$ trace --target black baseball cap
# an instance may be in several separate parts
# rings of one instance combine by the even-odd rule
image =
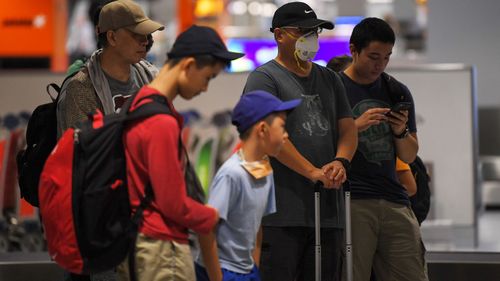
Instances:
[[[180,34],[175,41],[171,50],[167,54],[168,59],[179,58],[190,56],[203,55],[211,55],[220,59],[230,61],[240,58],[245,55],[242,53],[232,52],[228,51],[224,43],[215,30],[209,27],[193,25]]]
[[[275,28],[283,27],[288,26],[304,28],[310,28],[321,27],[327,29],[333,29],[334,27],[333,23],[330,21],[318,19],[316,14],[308,4],[301,2],[291,2],[286,4],[285,4],[277,9],[274,14],[270,31],[273,32]]]

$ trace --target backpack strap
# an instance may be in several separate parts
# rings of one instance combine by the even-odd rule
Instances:
[[[140,103],[142,100],[149,99],[153,101],[140,106],[133,111],[129,111],[133,98],[127,99],[128,104],[124,105],[122,109],[126,117],[127,122],[151,116],[157,114],[168,114],[172,115],[172,112],[168,106],[166,96],[156,94],[144,97],[143,97],[136,102]],[[178,145],[178,159],[182,160],[184,155],[185,165],[185,175],[187,192],[190,197],[200,202],[204,202],[204,192],[194,171],[193,165],[190,162],[188,153],[182,141],[182,134],[179,134]],[[146,198],[148,194],[146,189]]]
[[[51,83],[46,86],[46,91],[49,96],[53,102],[57,102],[59,99],[61,91],[63,86],[67,81],[73,77],[83,69],[85,67],[82,67],[79,71],[75,71],[70,74],[71,75],[66,76],[60,86],[55,83]],[[55,97],[51,94],[51,88],[57,92],[55,93],[57,93]]]
[[[138,229],[141,221],[143,217],[143,213],[145,209],[149,206],[154,198],[154,195],[151,183],[148,183],[145,188],[145,196],[141,200],[140,204],[135,213],[132,217],[132,222],[134,226]],[[136,238],[132,240],[132,244],[130,248],[128,259],[129,275],[131,281],[137,281],[137,276],[135,268],[135,248]],[[137,236],[138,232],[135,232]]]
[[[388,92],[388,95],[390,100],[393,105],[399,102],[401,102],[405,101],[405,97],[404,92],[399,81],[392,76],[388,74],[384,71],[381,75],[382,82],[385,86]]]
[[[172,111],[170,109],[167,104],[168,104],[166,97],[162,95],[156,94],[140,98],[136,103],[140,103],[142,101],[148,99],[154,101],[142,105],[138,107],[132,111],[129,111],[135,97],[135,95],[128,99],[122,107],[119,113],[125,114],[127,122],[151,116],[157,114],[168,114],[172,115]]]
[[[129,98],[122,108],[123,112],[127,115],[126,120],[127,122],[151,116],[157,114],[168,114],[172,115],[172,111],[170,109],[167,104],[168,104],[166,97],[158,94],[154,94],[149,96],[143,97],[136,102],[139,103],[143,100],[148,99],[154,101],[140,106],[131,112],[129,110],[132,103],[133,97]],[[181,135],[180,133],[178,144],[178,159],[182,158],[184,152],[186,156],[186,160],[190,161],[187,157],[187,153],[182,142]]]

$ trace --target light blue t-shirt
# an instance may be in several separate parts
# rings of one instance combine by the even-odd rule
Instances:
[[[216,229],[216,237],[218,248],[219,259],[221,267],[234,272],[246,274],[250,272],[255,264],[252,255],[255,245],[256,235],[262,222],[262,216],[276,212],[273,175],[271,174],[258,180],[252,177],[241,165],[238,153],[234,153],[221,167],[218,171],[213,180],[209,192],[208,204],[216,208],[219,212],[220,220]],[[198,254],[197,262],[203,266],[202,256]]]

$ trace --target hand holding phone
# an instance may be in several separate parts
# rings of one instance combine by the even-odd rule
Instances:
[[[398,113],[402,111],[409,110],[411,109],[412,105],[412,103],[410,102],[399,102],[392,106],[390,111],[386,113],[386,115],[390,113],[391,112],[398,112]]]

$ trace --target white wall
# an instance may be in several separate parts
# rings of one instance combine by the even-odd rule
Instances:
[[[483,107],[500,107],[500,14],[500,1],[496,0],[439,0],[437,1],[428,1],[428,43],[427,47],[428,61],[433,63],[446,62],[459,62],[467,64],[476,65],[478,85],[478,106]]]
[[[50,102],[50,98],[46,92],[46,88],[47,84],[52,83],[60,84],[64,78],[64,74],[54,74],[47,71],[33,71],[20,70],[16,71],[6,71],[0,72],[0,116],[10,113],[18,114],[21,110],[33,111],[36,106],[40,104]]]

